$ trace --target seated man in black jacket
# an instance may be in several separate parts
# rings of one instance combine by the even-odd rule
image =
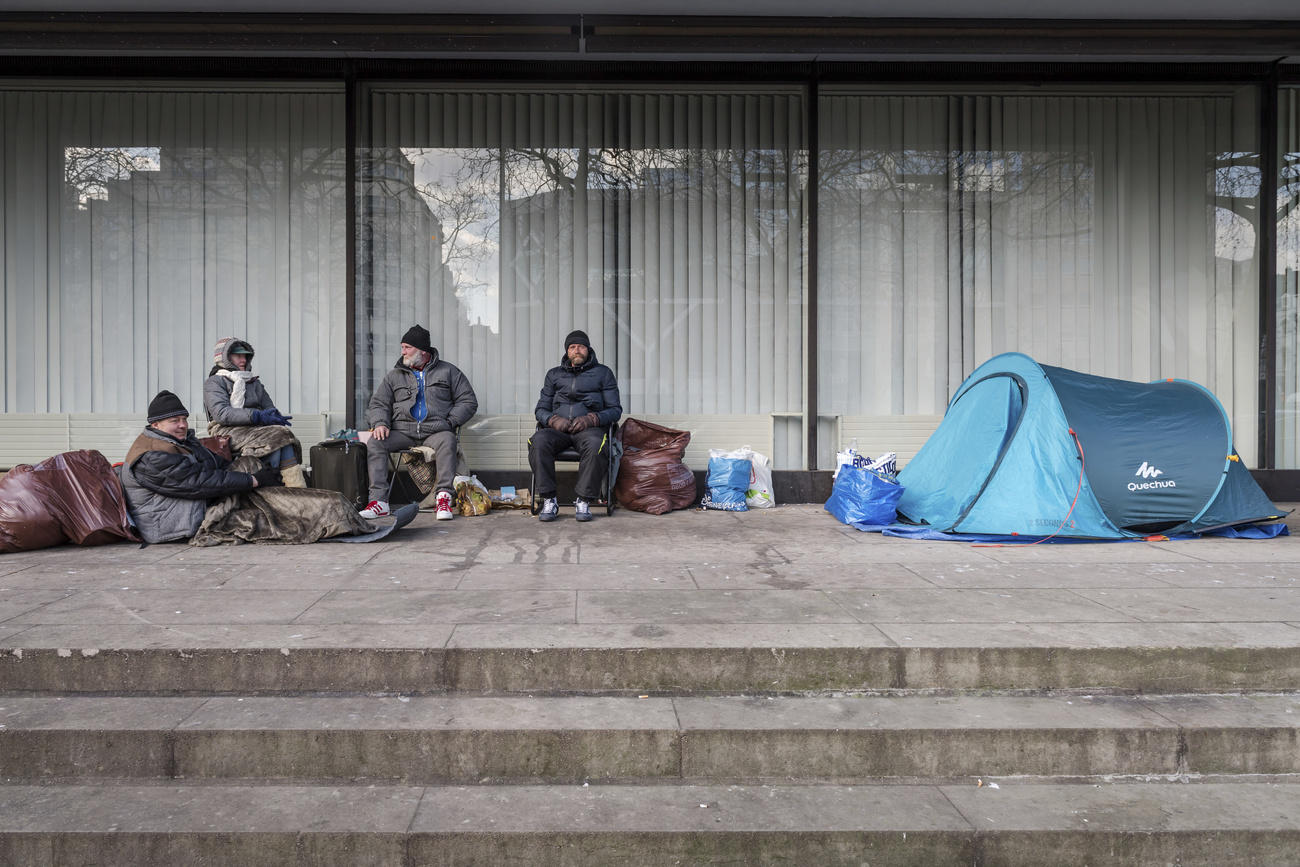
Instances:
[[[539,428],[529,440],[529,460],[534,473],[537,492],[544,504],[539,516],[541,521],[553,521],[558,517],[557,488],[554,463],[556,454],[570,447],[576,448],[580,455],[575,512],[578,521],[591,521],[590,501],[600,497],[607,468],[609,443],[606,436],[608,427],[618,421],[622,413],[618,386],[612,369],[598,362],[585,331],[573,331],[565,338],[565,353],[560,365],[548,371],[535,410]]]
[[[154,543],[190,538],[197,532],[203,520],[208,501],[262,486],[281,485],[279,470],[266,468],[252,474],[227,470],[229,462],[205,448],[188,427],[188,411],[176,395],[164,389],[149,404],[146,427],[133,443],[119,471],[130,512],[142,538],[147,542]]]

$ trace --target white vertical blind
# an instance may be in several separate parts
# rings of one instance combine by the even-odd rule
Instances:
[[[1293,469],[1300,468],[1300,88],[1282,88],[1279,97],[1279,173],[1276,209],[1277,231],[1277,373],[1276,464],[1278,468]]]
[[[465,370],[476,387],[483,413],[531,413],[545,371],[560,361],[563,337],[575,327],[586,330],[600,359],[614,368],[629,413],[760,414],[803,411],[804,191],[806,172],[802,100],[798,93],[714,93],[420,92],[377,90],[369,98],[369,152],[364,162],[358,345],[370,347],[359,380],[363,392],[394,362],[399,337],[413,321],[429,327],[442,355]]]
[[[340,92],[104,90],[0,90],[0,232],[3,271],[0,406],[5,412],[142,412],[158,389],[172,389],[195,414],[202,411],[201,386],[210,366],[212,344],[221,336],[242,335],[257,347],[255,367],[285,412],[343,412],[345,408],[345,210],[343,101]]]
[[[979,363],[1002,351],[1021,351],[1047,363],[1123,379],[1189,378],[1214,390],[1233,419],[1237,447],[1253,463],[1257,444],[1258,297],[1256,202],[1259,190],[1257,120],[1253,89],[1206,94],[1003,95],[883,96],[837,92],[822,96],[820,140],[819,282],[820,410],[824,414],[941,415],[953,390]]]

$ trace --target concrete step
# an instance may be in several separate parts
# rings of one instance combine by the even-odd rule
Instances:
[[[453,787],[132,784],[0,786],[0,863],[38,867],[73,864],[372,865],[668,865],[710,863],[857,865],[1121,864],[1246,865],[1295,863],[1300,846],[1300,784],[1194,783],[968,785],[618,786],[499,786]]]
[[[0,697],[0,772],[6,780],[122,778],[296,781],[396,781],[419,784],[500,782],[857,780],[870,778],[947,779],[1009,775],[1052,776],[1300,774],[1300,695],[1282,695],[849,697],[679,697],[675,698],[545,697]]]
[[[1170,623],[908,624],[890,637],[871,624],[668,624],[574,625],[408,625],[44,626],[27,628],[0,641],[0,692],[147,694],[403,693],[706,694],[863,690],[1115,690],[1149,693],[1287,691],[1300,682],[1300,629],[1285,623]]]

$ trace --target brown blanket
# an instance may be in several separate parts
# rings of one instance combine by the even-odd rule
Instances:
[[[280,425],[248,426],[229,426],[210,421],[208,427],[209,436],[229,436],[231,448],[236,457],[245,456],[260,458],[272,454],[285,446],[293,446],[300,462],[302,458],[302,446],[289,427]]]
[[[293,544],[307,544],[335,536],[368,534],[378,530],[380,524],[361,518],[346,498],[339,492],[321,489],[270,487],[228,497],[209,505],[199,530],[188,544],[199,547],[250,542]],[[233,468],[241,472],[260,465],[256,458],[245,456],[235,461]]]

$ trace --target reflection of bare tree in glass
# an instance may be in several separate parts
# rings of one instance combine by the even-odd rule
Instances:
[[[967,206],[981,202],[996,204],[1015,202],[1025,218],[1011,222],[990,220],[992,212],[980,207],[968,212],[969,229],[987,230],[1019,240],[1046,240],[1080,235],[1094,231],[1095,168],[1089,154],[1042,151],[876,151],[847,148],[822,150],[819,154],[819,190],[825,213],[857,216],[857,203],[866,198],[895,209],[924,207],[927,193],[934,207]],[[1235,258],[1253,256],[1258,215],[1259,155],[1253,152],[1227,152],[1211,155],[1209,178],[1213,206],[1221,209],[1215,218],[1217,247]],[[903,226],[895,221],[894,226],[900,233]]]
[[[1224,152],[1214,155],[1212,186],[1213,203],[1215,207],[1215,253],[1219,256],[1240,261],[1247,260],[1255,256],[1258,219],[1260,213],[1258,200],[1261,186],[1260,158],[1258,152]]]
[[[572,198],[581,191],[606,190],[629,193],[638,190],[660,190],[671,182],[674,194],[689,202],[722,194],[752,198],[753,204],[746,212],[746,224],[756,235],[756,240],[770,246],[800,228],[791,225],[785,198],[791,180],[803,177],[804,153],[778,149],[721,150],[697,148],[605,148],[593,149],[539,147],[533,148],[474,148],[456,149],[457,167],[453,175],[426,183],[413,182],[397,176],[373,179],[395,196],[401,186],[412,185],[443,225],[443,264],[455,275],[457,295],[484,285],[468,276],[495,251],[491,237],[498,232],[503,201],[521,201],[545,194]],[[403,149],[408,158],[442,149]],[[758,207],[759,195],[774,199],[769,207]]]
[[[107,186],[110,181],[127,179],[133,172],[157,169],[157,148],[99,147],[67,147],[64,152],[64,191],[83,210],[90,199],[106,199],[108,194]]]
[[[1280,172],[1275,217],[1277,222],[1278,248],[1278,274],[1288,274],[1290,286],[1294,286],[1300,269],[1300,152],[1287,152],[1280,155]]]
[[[869,200],[890,211],[956,207],[968,207],[969,228],[1017,236],[1030,229],[1035,240],[1073,236],[1091,229],[1090,212],[1095,172],[1086,155],[1053,152],[956,150],[869,150],[845,148],[819,151],[819,193],[825,214],[856,215],[859,201]],[[992,219],[994,212],[979,204],[998,205],[1014,202],[1022,211],[1021,218],[1013,222]],[[902,233],[902,222],[891,220],[889,224]]]

